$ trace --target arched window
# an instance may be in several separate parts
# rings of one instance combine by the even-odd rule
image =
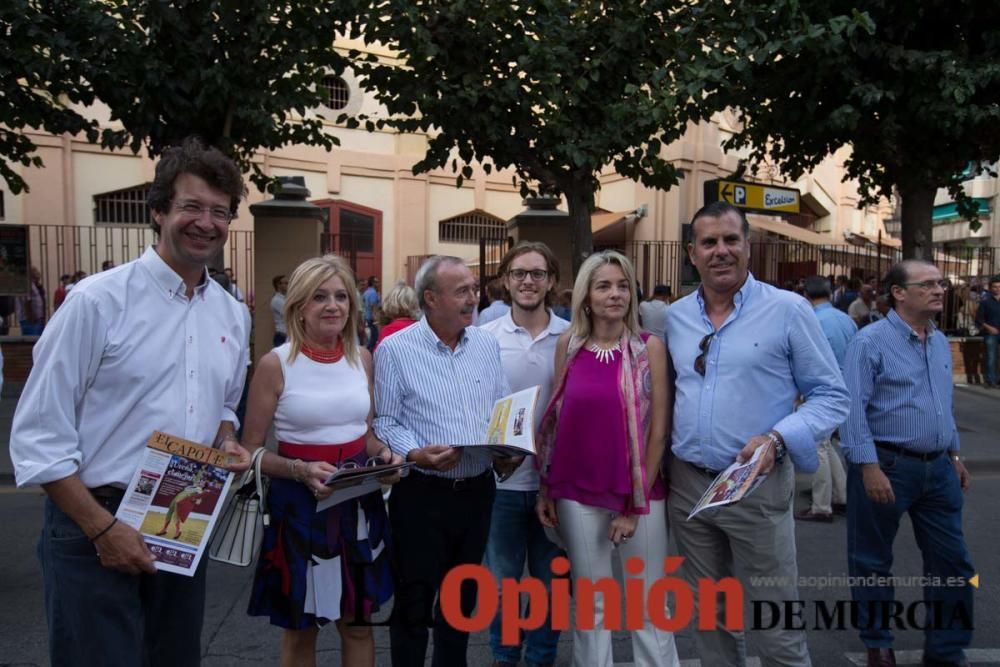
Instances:
[[[105,193],[94,195],[94,222],[100,224],[148,224],[150,220],[150,213],[147,203],[147,196],[151,183],[146,183],[141,185]]]
[[[439,241],[449,243],[478,244],[481,238],[494,238],[506,236],[506,221],[498,217],[478,209],[473,211],[465,213],[443,220],[439,222]]]
[[[320,84],[320,91],[323,102],[325,106],[331,109],[336,110],[344,109],[348,104],[350,97],[350,90],[348,85],[342,77],[335,75],[329,75],[324,78]]]

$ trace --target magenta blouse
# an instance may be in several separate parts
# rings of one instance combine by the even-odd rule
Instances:
[[[549,498],[570,499],[589,506],[602,507],[620,513],[625,511],[631,493],[625,413],[619,385],[621,353],[616,353],[611,363],[602,363],[590,349],[583,348],[576,354],[567,373],[554,450],[547,480]],[[650,500],[663,500],[666,496],[666,489],[662,477],[658,477],[650,494]],[[643,424],[648,423],[648,415],[644,415]]]

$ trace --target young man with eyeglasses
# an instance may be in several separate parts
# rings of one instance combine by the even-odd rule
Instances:
[[[799,600],[793,513],[794,467],[809,473],[817,468],[817,443],[828,436],[847,416],[848,398],[837,363],[808,300],[758,281],[748,271],[750,247],[747,222],[741,211],[723,201],[706,205],[693,216],[688,254],[703,280],[698,290],[672,304],[667,313],[665,337],[676,378],[671,443],[669,518],[680,556],[686,558],[680,571],[694,590],[702,579],[716,580],[738,574],[748,600]],[[706,511],[687,521],[688,514],[721,470],[738,460],[743,462],[764,446],[763,471],[769,476],[754,492],[737,503]],[[755,643],[765,664],[801,667],[811,664],[804,631],[788,629],[780,622],[757,634]],[[697,652],[705,665],[741,665],[745,649],[742,632],[719,626],[715,630],[694,632]],[[806,400],[796,412],[793,407],[799,394]],[[755,584],[762,578],[775,582],[771,585]]]
[[[232,435],[245,375],[249,333],[249,313],[208,276],[205,264],[224,247],[233,214],[245,190],[239,168],[220,152],[190,140],[162,154],[148,198],[158,242],[135,261],[89,278],[71,291],[35,346],[33,367],[14,416],[9,446],[19,487],[41,485],[48,496],[38,552],[43,572],[51,664],[64,665],[126,666],[141,663],[166,666],[199,664],[207,558],[192,577],[156,571],[153,555],[138,532],[114,518],[126,486],[144,456],[147,437],[157,429],[200,443],[216,444],[234,456],[233,471],[249,467],[249,456]]]
[[[520,242],[501,259],[498,272],[511,306],[510,312],[480,328],[496,337],[500,346],[503,369],[512,392],[535,386],[541,387],[536,407],[536,419],[531,428],[537,429],[552,392],[556,346],[559,337],[569,326],[569,322],[555,316],[550,309],[554,289],[559,279],[559,265],[552,251],[544,243]],[[535,511],[539,480],[533,457],[527,457],[510,477],[498,482],[486,552],[486,562],[498,582],[507,578],[520,580],[527,562],[529,575],[549,586],[552,578],[550,566],[552,559],[562,554],[562,550],[548,539]],[[543,667],[555,663],[559,634],[547,620],[542,626],[523,635],[524,658],[528,667]],[[496,667],[513,667],[521,662],[522,645],[508,646],[501,643],[501,621],[499,613],[490,626],[490,643]]]
[[[849,418],[841,429],[841,444],[848,462],[848,564],[851,577],[892,577],[893,544],[902,516],[908,512],[923,559],[923,574],[942,583],[923,587],[928,610],[922,665],[930,667],[968,666],[963,649],[971,643],[973,623],[973,590],[968,581],[975,573],[962,529],[963,492],[968,489],[970,477],[959,456],[959,437],[952,411],[953,388],[950,345],[932,321],[942,311],[946,283],[935,265],[921,260],[906,260],[892,267],[886,277],[891,308],[886,318],[865,327],[849,344],[844,373],[851,400]],[[852,586],[853,599],[858,602],[860,636],[868,651],[867,664],[871,667],[894,666],[891,606],[895,598],[893,586]],[[958,585],[944,585],[948,578],[962,582]]]

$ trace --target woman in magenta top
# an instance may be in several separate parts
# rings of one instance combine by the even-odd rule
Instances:
[[[595,581],[612,577],[612,548],[619,547],[623,562],[636,558],[641,559],[646,590],[663,575],[663,563],[667,553],[666,490],[660,470],[668,424],[671,390],[667,376],[667,355],[663,341],[640,334],[637,315],[634,271],[628,259],[612,250],[590,256],[582,265],[574,287],[571,328],[558,341],[555,364],[556,387],[539,431],[538,444],[541,481],[536,509],[543,525],[556,530],[566,545],[574,577]],[[603,628],[603,595],[594,596],[594,630],[574,629],[573,664],[579,667],[612,667],[611,633]],[[679,665],[673,635],[654,627],[645,604],[644,627],[631,634],[635,665]]]

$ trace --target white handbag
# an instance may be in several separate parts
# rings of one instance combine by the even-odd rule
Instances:
[[[269,516],[266,505],[267,486],[261,472],[261,468],[265,447],[259,447],[253,454],[251,466],[241,478],[235,490],[231,495],[215,528],[209,547],[209,556],[211,560],[243,567],[249,566],[260,551],[265,526],[269,526]]]

